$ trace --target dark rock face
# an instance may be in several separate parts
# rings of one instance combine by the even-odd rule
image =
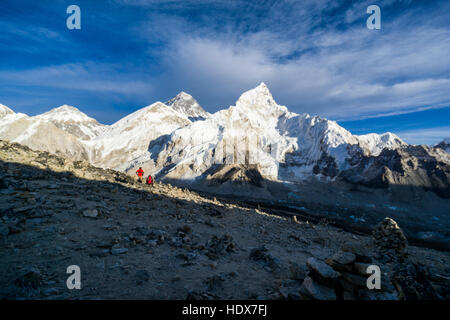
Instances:
[[[433,147],[435,148],[439,148],[447,152],[449,152],[450,150],[450,139],[446,139],[444,140],[435,146]]]
[[[216,171],[205,178],[209,181],[221,184],[230,181],[234,183],[243,184],[247,184],[258,187],[262,187],[263,178],[260,172],[258,165],[229,165],[225,164],[219,166]]]
[[[330,178],[335,177],[338,173],[338,169],[334,158],[330,156],[323,152],[321,157],[317,162],[317,163],[313,168],[313,173],[316,174],[322,174],[325,176],[332,177]]]
[[[385,188],[394,185],[418,187],[433,191],[442,198],[450,198],[450,157],[447,153],[425,146],[417,146],[409,145],[405,147],[393,150],[385,149],[377,156],[366,156],[361,153],[363,151],[354,150],[354,156],[348,160],[352,168],[346,170],[340,173],[340,177],[349,182],[375,188]]]

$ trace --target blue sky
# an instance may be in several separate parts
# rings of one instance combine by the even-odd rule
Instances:
[[[276,101],[299,113],[305,112],[335,120],[355,134],[392,131],[410,143],[435,143],[450,135],[450,1],[411,0],[359,1],[314,0],[256,1],[228,0],[160,0],[42,0],[38,1],[2,0],[0,4],[0,102],[16,111],[34,115],[64,104],[73,105],[103,123],[110,124],[131,112],[157,101],[166,101],[182,90],[192,94],[207,111],[212,112],[233,105],[240,94],[264,81],[269,87]],[[381,30],[367,30],[366,25],[366,7],[373,4],[381,7]],[[66,26],[66,8],[73,3],[81,8],[81,30],[68,30]]]

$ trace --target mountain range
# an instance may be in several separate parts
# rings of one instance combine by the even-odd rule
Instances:
[[[290,112],[286,106],[277,105],[266,84],[262,83],[257,87],[242,94],[234,105],[213,114],[206,112],[193,97],[183,91],[166,103],[156,102],[133,113],[110,125],[104,125],[73,107],[64,105],[38,116],[30,116],[16,112],[0,104],[0,139],[23,144],[33,149],[47,151],[78,160],[85,160],[96,166],[133,173],[139,166],[159,179],[216,189],[223,193],[241,192],[239,187],[251,186],[256,193],[263,194],[273,184],[288,186],[313,180],[320,183],[332,183],[339,181],[355,185],[381,188],[397,185],[419,187],[432,190],[442,197],[449,198],[450,160],[448,139],[433,147],[422,145],[409,145],[393,133],[354,135],[333,121],[317,116]]]

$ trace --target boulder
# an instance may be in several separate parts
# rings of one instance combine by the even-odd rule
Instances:
[[[321,277],[325,279],[331,279],[336,280],[340,275],[338,271],[337,273],[334,269],[324,262],[313,257],[309,257],[307,261],[307,265],[309,269]]]
[[[315,299],[318,300],[336,300],[337,298],[335,291],[332,289],[322,285],[316,282],[310,277],[306,277],[300,289],[301,293],[309,298]]]
[[[91,210],[84,210],[83,212],[83,216],[92,218],[96,218],[98,215],[98,211],[97,209],[93,209]]]
[[[368,275],[367,273],[367,269],[370,265],[370,264],[358,262],[355,262],[353,266],[353,270],[357,273],[364,276]]]
[[[111,248],[111,254],[116,255],[120,254],[124,254],[124,253],[128,252],[128,248]]]
[[[353,264],[351,263],[355,262],[356,258],[355,254],[351,253],[352,252],[338,251],[340,252],[336,252],[330,259],[339,264],[344,265]]]
[[[367,278],[363,276],[358,275],[351,273],[343,272],[342,274],[342,278],[346,281],[353,285],[357,287],[366,288],[367,288]]]

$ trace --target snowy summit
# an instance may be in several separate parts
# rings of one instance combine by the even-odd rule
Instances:
[[[0,104],[0,117],[6,116],[6,115],[10,114],[14,114],[14,113],[11,109],[6,106],[2,104]]]
[[[202,120],[207,118],[211,115],[204,110],[194,98],[190,95],[183,91],[177,95],[177,96],[170,100],[165,103],[167,105],[171,107],[178,112],[188,117],[191,121]]]
[[[53,109],[43,114],[38,116],[41,119],[51,121],[62,121],[83,122],[96,121],[95,119],[91,118],[82,112],[78,109],[72,106],[66,105],[61,106]]]

